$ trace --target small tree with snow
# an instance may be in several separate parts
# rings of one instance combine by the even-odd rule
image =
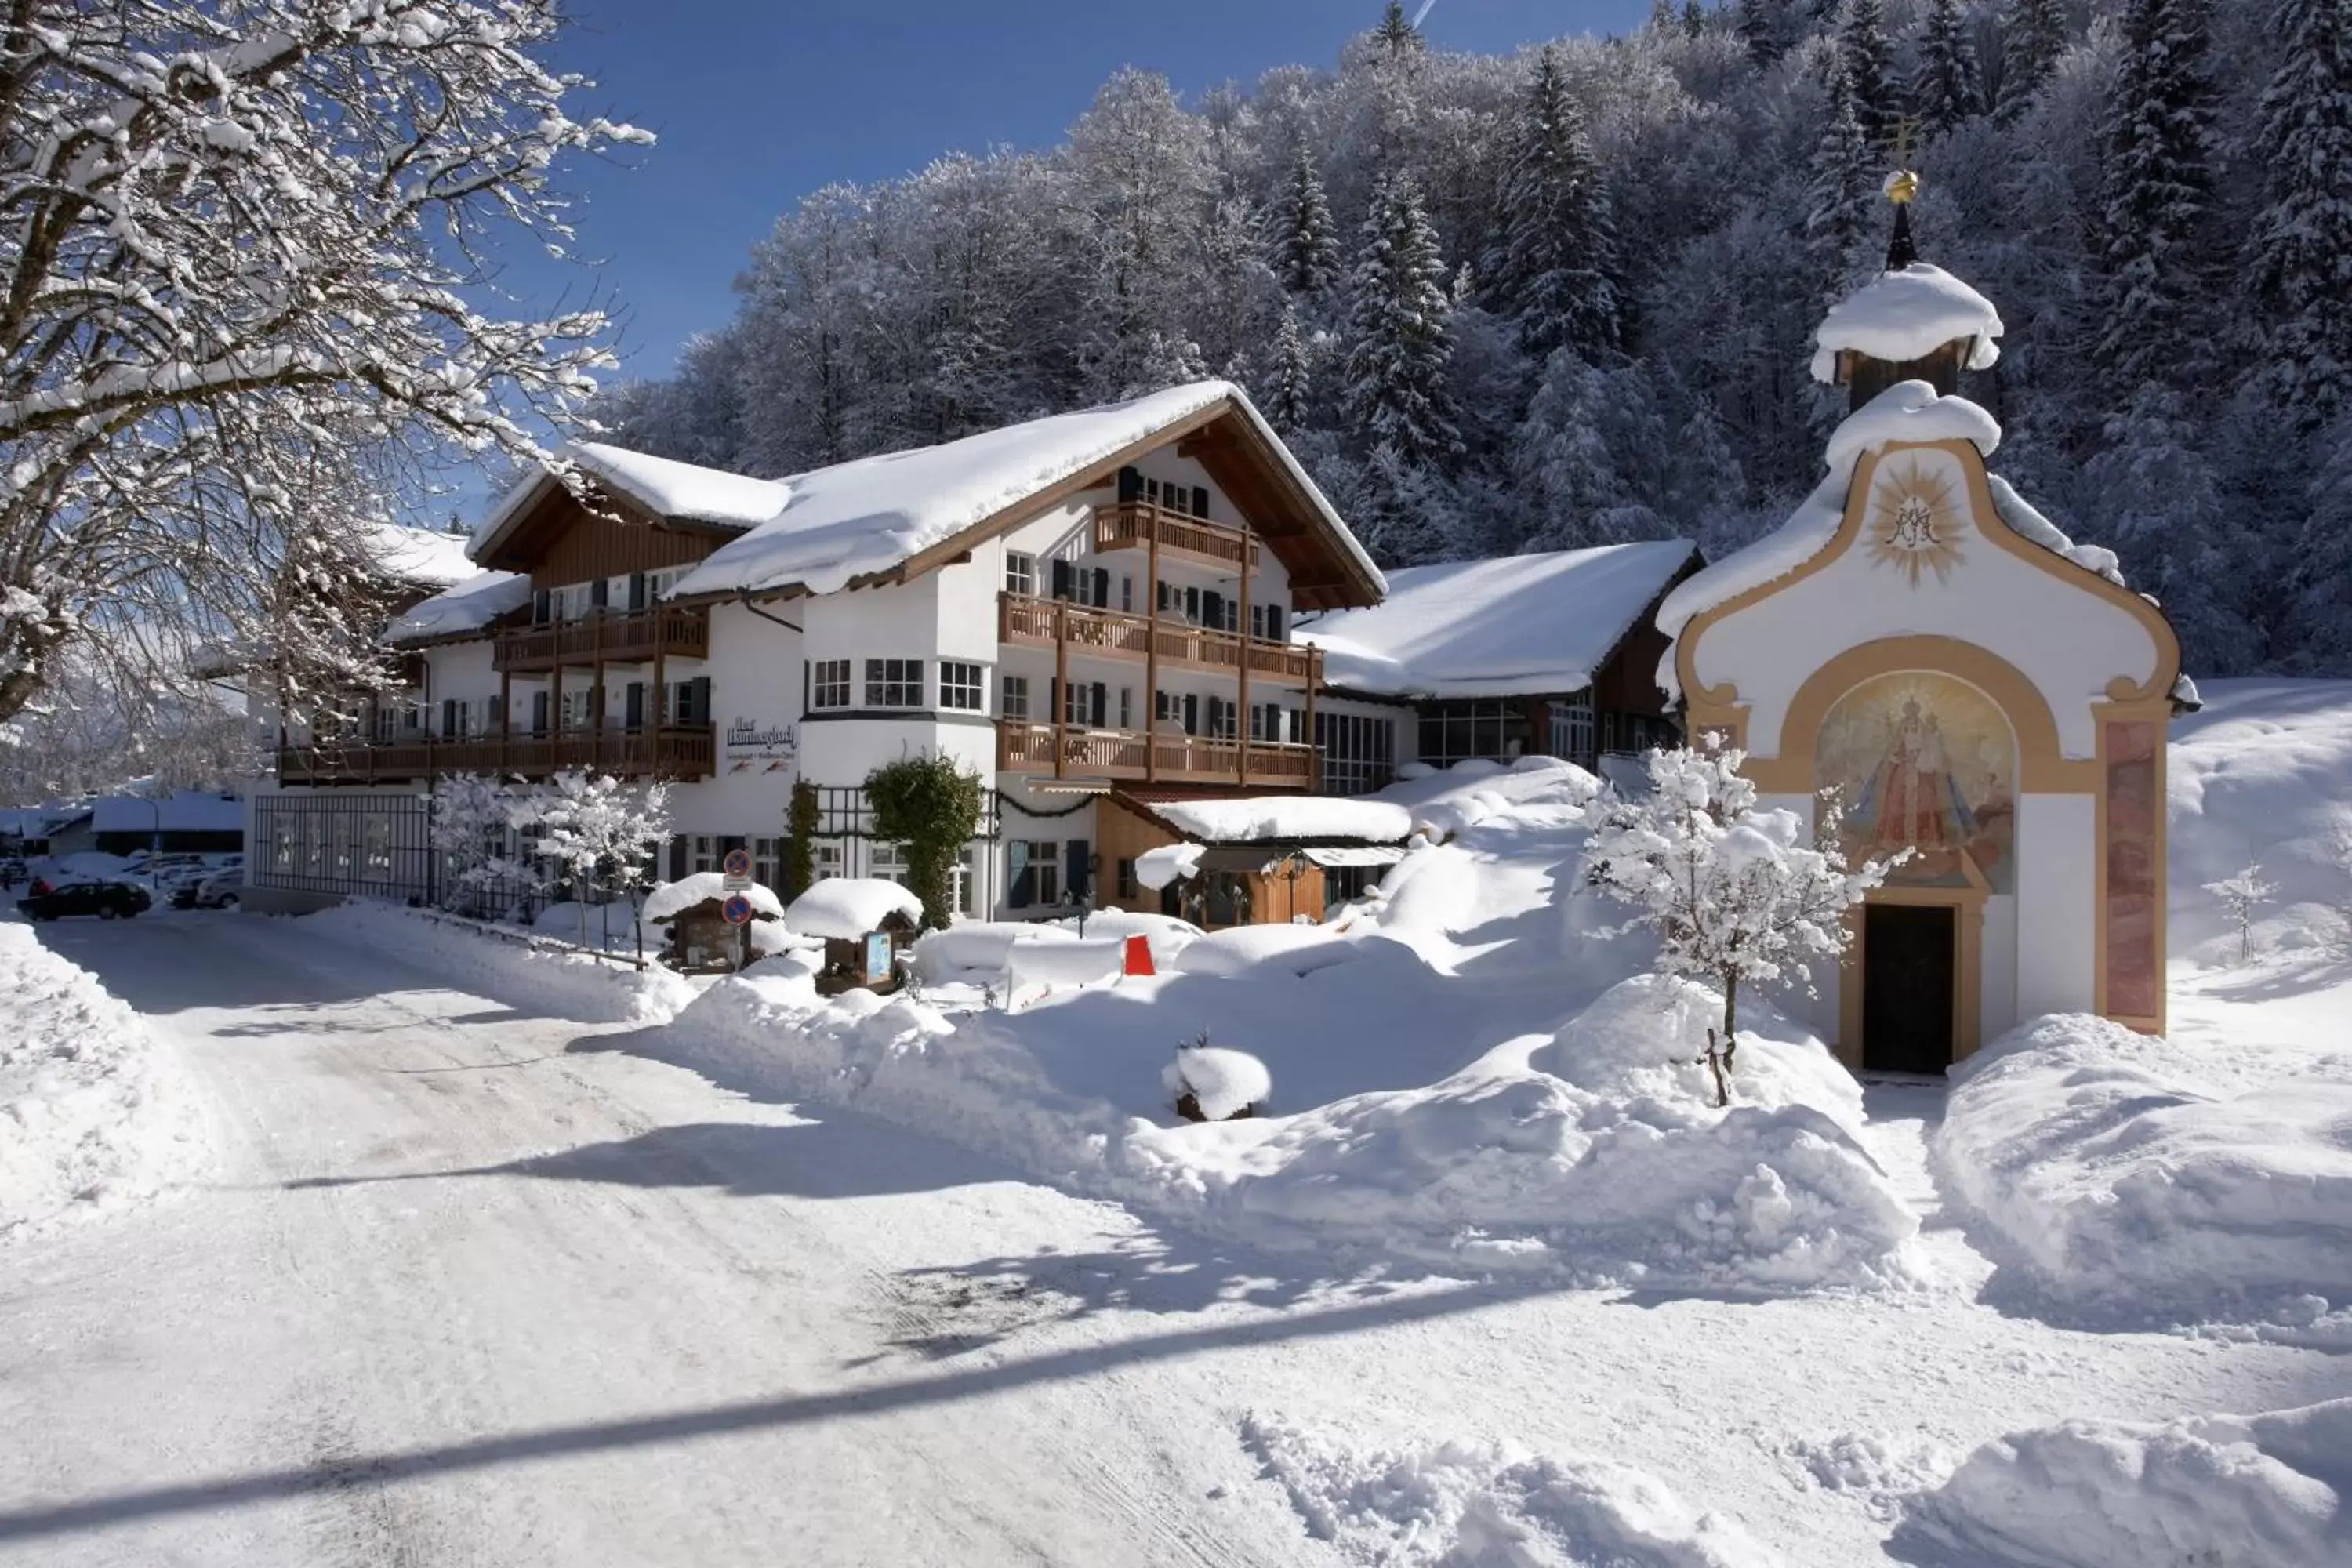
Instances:
[[[654,858],[670,833],[666,784],[627,784],[611,775],[570,772],[558,774],[537,798],[541,851],[572,885],[580,908],[581,943],[588,944],[586,894],[592,891],[631,897],[646,885]]]
[[[1810,844],[1801,819],[1787,809],[1759,810],[1754,784],[1738,773],[1745,753],[1708,742],[1699,749],[1652,752],[1648,759],[1653,793],[1636,799],[1603,795],[1590,809],[1593,827],[1585,862],[1587,882],[1637,912],[1623,929],[1647,925],[1658,937],[1658,972],[1711,980],[1725,998],[1721,1033],[1710,1027],[1705,1062],[1714,1074],[1718,1106],[1728,1105],[1740,987],[1792,980],[1811,987],[1811,960],[1842,955],[1851,937],[1843,917],[1902,858],[1872,859],[1850,868],[1831,835]]]
[[[2277,888],[2263,877],[2258,862],[2252,862],[2232,877],[2203,885],[2205,890],[2220,899],[2241,939],[2241,963],[2251,960],[2251,941],[2254,910],[2275,895]]]
[[[444,859],[444,905],[459,905],[503,878],[509,865],[505,852],[514,804],[513,792],[492,776],[455,773],[442,777],[435,784],[432,802],[431,844]]]

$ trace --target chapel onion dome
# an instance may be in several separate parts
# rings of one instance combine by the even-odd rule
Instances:
[[[1943,397],[1957,394],[1962,372],[1987,370],[1997,361],[2003,323],[1990,301],[1957,278],[1917,258],[1910,231],[1909,208],[1919,186],[1916,174],[1900,170],[1887,178],[1885,190],[1896,213],[1886,270],[1831,309],[1816,331],[1817,350],[1811,368],[1817,381],[1849,387],[1851,409],[1859,410],[1889,387],[1903,381],[1926,381]]]

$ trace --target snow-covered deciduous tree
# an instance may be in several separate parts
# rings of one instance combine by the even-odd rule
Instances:
[[[1565,345],[1593,363],[1617,353],[1621,340],[1613,225],[1589,137],[1553,48],[1541,49],[1510,134],[1509,159],[1501,185],[1501,234],[1482,262],[1480,286],[1487,306],[1517,322],[1525,350],[1539,357]]]
[[[1706,980],[1722,990],[1724,1009],[1720,1036],[1711,1027],[1706,1063],[1715,1075],[1718,1105],[1728,1105],[1740,989],[1788,981],[1810,986],[1812,963],[1842,955],[1851,939],[1844,914],[1879,884],[1898,859],[1872,859],[1849,867],[1831,833],[1809,842],[1803,820],[1788,809],[1759,809],[1754,785],[1738,773],[1745,753],[1707,741],[1697,748],[1653,752],[1648,758],[1651,792],[1641,796],[1601,795],[1590,809],[1591,832],[1584,868],[1589,885],[1635,911],[1629,924],[1649,928],[1658,939],[1658,972]]]
[[[2252,959],[2252,934],[2255,910],[2276,895],[2277,887],[2263,876],[2259,862],[2251,862],[2232,877],[2203,885],[2203,889],[2219,899],[2241,939],[2241,963]]]
[[[1917,66],[1910,88],[1911,108],[1929,137],[1949,132],[1983,110],[1979,59],[1961,0],[1932,0],[1920,37]]]
[[[623,124],[572,118],[564,106],[585,83],[549,65],[561,16],[531,0],[247,0],[200,5],[192,0],[24,0],[0,20],[0,722],[24,709],[61,647],[77,639],[163,667],[196,642],[249,629],[296,541],[344,536],[389,514],[410,460],[430,450],[545,458],[537,430],[572,418],[608,356],[605,316],[594,309],[504,318],[478,307],[487,253],[519,239],[562,252],[572,236],[550,169],[562,156],[647,139]]]
[[[2258,369],[2300,432],[2308,433],[2352,407],[2352,10],[2339,0],[2283,0],[2273,14],[2280,61],[2261,98],[2250,160],[2263,182],[2263,203],[2248,234],[2246,251],[2264,316],[2265,343]]]
[[[1310,148],[1303,139],[1297,150],[1287,186],[1273,215],[1273,262],[1283,287],[1293,294],[1317,298],[1327,293],[1339,281],[1340,259],[1338,234],[1326,192]]]
[[[1445,375],[1450,351],[1448,276],[1433,229],[1412,181],[1381,175],[1375,184],[1350,283],[1351,298],[1345,396],[1360,437],[1409,470],[1441,468],[1462,452],[1457,416]]]
[[[536,805],[529,792],[486,774],[446,773],[436,781],[432,799],[431,844],[443,861],[442,893],[446,908],[477,911],[495,891],[533,891],[541,880],[541,871],[527,858],[511,852],[517,833],[536,822]]]
[[[670,835],[667,784],[659,782],[626,782],[610,775],[567,771],[555,775],[535,796],[539,853],[560,871],[580,905],[581,945],[590,946],[587,904],[626,896],[635,908],[637,893],[651,883],[658,851]]]

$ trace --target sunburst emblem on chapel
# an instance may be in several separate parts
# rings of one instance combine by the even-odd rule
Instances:
[[[1968,524],[1958,502],[1954,477],[1948,472],[1924,470],[1915,459],[1898,470],[1889,465],[1874,482],[1869,533],[1869,551],[1873,564],[1886,564],[1906,574],[1911,586],[1916,588],[1925,571],[1932,570],[1939,583],[1948,581],[1951,569],[1965,559],[1958,544]]]

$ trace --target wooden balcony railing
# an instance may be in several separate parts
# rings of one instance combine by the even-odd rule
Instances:
[[[539,670],[564,665],[650,661],[657,652],[669,658],[707,658],[709,639],[707,609],[662,606],[637,612],[597,611],[580,620],[533,626],[499,634],[494,654],[494,668],[505,671]]]
[[[1162,554],[1194,563],[1239,570],[1244,565],[1254,572],[1258,564],[1260,546],[1256,537],[1245,530],[1223,526],[1170,510],[1150,501],[1134,500],[1099,507],[1095,510],[1095,547],[1098,552],[1150,548],[1156,531]]]
[[[1310,745],[1251,740],[1244,766],[1242,742],[1238,739],[1202,737],[1170,729],[1152,736],[1143,732],[1004,721],[998,727],[998,768],[1004,772],[1176,783],[1195,783],[1312,789],[1317,780],[1318,751]]]
[[[1148,617],[1056,600],[1005,593],[1000,596],[1000,640],[1009,644],[1049,647],[1065,637],[1072,651],[1101,657],[1142,661],[1149,659],[1156,624]],[[1318,648],[1191,626],[1185,622],[1162,618],[1156,623],[1159,658],[1162,666],[1237,673],[1246,658],[1252,678],[1319,686],[1321,652]]]
[[[711,776],[715,770],[714,732],[707,726],[667,726],[632,730],[615,727],[538,733],[520,732],[444,739],[433,737],[373,744],[356,738],[279,747],[278,771],[281,785],[318,785],[425,780],[449,773],[509,773],[534,778],[577,768],[625,776],[689,779]]]

